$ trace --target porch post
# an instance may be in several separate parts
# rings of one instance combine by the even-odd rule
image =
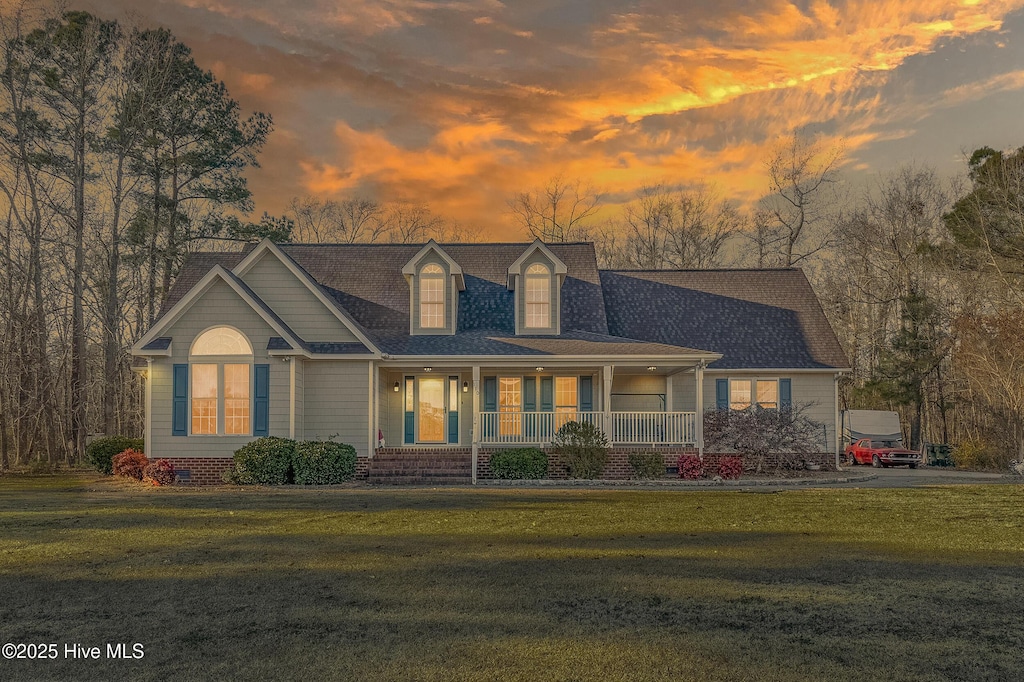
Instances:
[[[479,449],[480,431],[480,366],[473,366],[472,371],[473,393],[473,421],[471,438],[472,444],[472,483],[477,484],[477,473]]]
[[[613,373],[613,365],[603,365],[602,390],[602,406],[604,414],[603,418],[604,424],[603,430],[608,437],[610,443],[614,443],[615,437],[611,413],[611,397]]]
[[[698,455],[702,460],[704,451],[703,419],[704,410],[703,399],[703,376],[706,365],[705,361],[700,360],[695,367],[696,400],[695,433],[695,438],[698,450]]]
[[[371,360],[368,364],[368,420],[368,456],[372,458],[375,454],[377,441],[376,412],[376,392],[377,386],[375,364]]]

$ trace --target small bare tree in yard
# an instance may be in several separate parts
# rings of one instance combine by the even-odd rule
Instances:
[[[568,180],[559,175],[552,178],[542,187],[529,191],[517,193],[507,204],[515,218],[532,236],[546,242],[564,242],[589,239],[590,235],[590,221],[600,208],[602,197],[593,187],[579,179]]]
[[[812,139],[796,133],[776,147],[765,164],[769,182],[768,192],[761,200],[754,231],[750,237],[758,248],[758,266],[793,266],[828,247],[830,240],[830,215],[836,202],[833,191],[839,179],[838,169],[843,157],[843,149],[837,146],[827,147],[820,139]]]
[[[755,406],[742,410],[732,411],[720,410],[707,412],[704,417],[705,447],[710,450],[731,451],[739,453],[749,462],[756,462],[755,471],[760,474],[767,468],[769,455],[777,456],[776,470],[802,468],[808,455],[823,452],[823,425],[805,415],[809,406],[804,404],[782,409],[765,409]]]

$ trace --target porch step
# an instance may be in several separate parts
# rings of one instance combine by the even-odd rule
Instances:
[[[469,484],[472,479],[472,469],[471,456],[464,453],[379,453],[368,462],[367,482],[373,484],[415,484],[438,485]]]

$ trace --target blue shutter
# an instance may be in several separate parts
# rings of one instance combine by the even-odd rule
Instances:
[[[541,378],[541,411],[550,412],[554,410],[554,384],[553,377],[548,376]]]
[[[729,407],[729,400],[728,379],[716,379],[716,406],[718,410],[727,410]]]
[[[415,442],[415,413],[412,409],[404,412],[404,443],[411,444]],[[402,398],[405,405],[408,405],[408,393],[410,389],[410,383],[415,380],[411,377],[405,377],[404,382]]]
[[[459,441],[459,413],[458,409],[459,399],[459,384],[457,376],[451,376],[448,381],[450,394],[448,397],[449,402],[455,401],[456,409],[448,411],[448,442],[456,445]]]
[[[174,364],[173,369],[173,398],[172,421],[172,436],[186,436],[188,428],[188,364]],[[147,418],[153,418],[149,414]]]
[[[497,377],[491,376],[483,378],[483,412],[497,412]],[[494,427],[497,423],[497,420],[491,419],[482,422],[481,435],[485,437],[493,436]]]
[[[581,376],[579,379],[579,409],[583,412],[588,412],[593,411],[593,376]]]
[[[792,401],[791,378],[779,379],[779,405],[780,409],[792,409]]]
[[[537,410],[536,381],[536,377],[532,377],[528,376],[523,378],[523,412],[534,412]]]
[[[270,381],[269,364],[255,364],[254,369],[254,394],[253,417],[253,436],[269,436],[269,385]]]

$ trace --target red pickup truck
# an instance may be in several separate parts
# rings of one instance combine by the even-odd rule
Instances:
[[[920,453],[903,448],[898,441],[880,441],[863,438],[847,446],[845,451],[847,460],[850,465],[863,464],[870,464],[875,467],[887,467],[897,465],[907,465],[912,469],[916,468],[922,459]]]

